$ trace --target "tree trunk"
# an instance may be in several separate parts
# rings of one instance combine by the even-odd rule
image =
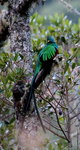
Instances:
[[[17,67],[23,68],[25,69],[27,74],[32,73],[32,55],[31,50],[32,52],[31,41],[31,33],[29,23],[29,17],[26,15],[22,15],[21,17],[21,14],[17,12],[16,12],[14,7],[15,7],[17,6],[13,4],[15,3],[10,1],[9,11],[10,17],[9,15],[10,19],[10,24],[9,28],[10,34],[10,46],[11,50],[14,54],[14,52],[18,53],[17,52],[21,54],[21,56],[22,54],[24,58],[22,62],[21,60],[17,65]]]
[[[9,18],[10,22],[9,26],[10,40],[10,44],[11,52],[16,53],[21,53],[19,54],[23,55],[24,59],[17,64],[13,65],[14,69],[16,67],[24,68],[27,74],[28,75],[32,73],[32,55],[31,38],[31,33],[29,23],[29,19],[28,10],[26,16],[24,11],[24,14],[23,11],[22,5],[19,5],[19,1],[11,0],[9,2]],[[16,120],[16,128],[15,132],[16,132],[18,146],[17,147],[18,150],[32,150],[39,149],[37,150],[42,150],[46,149],[44,148],[47,143],[46,137],[48,137],[49,136],[44,133],[38,118],[37,119],[37,115],[33,114],[33,115],[26,116],[25,120],[24,121],[22,116],[19,117],[18,123]],[[30,76],[26,76],[26,81],[30,82],[31,81]],[[18,7],[20,7],[21,10],[20,11]],[[23,0],[21,3],[23,4]],[[29,1],[26,2],[29,3]],[[32,1],[31,2],[32,4]]]

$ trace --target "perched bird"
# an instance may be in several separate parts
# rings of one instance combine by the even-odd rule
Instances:
[[[36,110],[41,123],[42,124],[39,113],[37,108],[35,96],[34,92],[35,90],[45,78],[49,73],[50,75],[50,72],[52,67],[54,56],[55,58],[58,53],[58,46],[54,40],[54,38],[50,36],[47,37],[47,42],[43,49],[41,50],[38,56],[36,67],[32,81],[31,85],[29,89],[28,95],[27,96],[26,105],[24,107],[24,112],[27,112],[30,108],[31,99],[33,98],[35,107]]]

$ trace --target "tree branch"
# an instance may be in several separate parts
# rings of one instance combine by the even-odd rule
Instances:
[[[55,135],[66,140],[65,137],[60,135],[46,126],[45,124],[44,126],[45,128]]]
[[[75,114],[75,115],[70,118],[71,120],[75,118],[76,116],[77,118],[79,114],[80,116],[80,112],[76,113]],[[80,119],[78,119],[79,120],[80,122]]]
[[[55,126],[46,120],[44,119],[43,118],[44,122],[45,122],[51,126],[52,127],[56,129],[57,130],[61,131],[61,129]],[[66,130],[65,132],[67,132]]]
[[[75,8],[71,7],[73,6],[67,2],[63,0],[60,0],[65,6],[76,14],[80,16],[80,12]]]
[[[53,95],[48,86],[47,87],[47,88],[52,97],[55,101],[57,104],[58,105],[65,109],[66,109],[68,108],[64,106],[59,103]]]
[[[13,103],[14,102],[9,101],[5,96],[1,96],[0,99],[0,100],[5,102],[7,106],[8,105],[12,107],[14,106]]]
[[[45,101],[51,105],[55,112],[58,125],[62,132],[65,138],[68,142],[70,142],[65,133],[65,132],[60,124],[59,119],[57,113],[56,108],[54,108],[54,107],[49,101],[45,100]]]
[[[9,120],[9,118],[13,116],[14,115],[15,115],[14,111],[12,114],[6,115],[4,117],[4,115],[0,117],[1,122],[2,121],[5,121],[6,119]]]

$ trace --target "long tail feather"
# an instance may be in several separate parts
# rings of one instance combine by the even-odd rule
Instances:
[[[34,92],[33,91],[33,95],[32,95],[34,102],[35,108],[39,119],[42,127],[44,131],[45,132],[46,132],[44,126],[40,115],[37,107],[36,100]]]
[[[26,95],[24,99],[24,103],[23,110],[24,115],[26,115],[26,114],[30,109],[30,107],[32,96],[33,91],[32,90],[30,86],[29,91]]]
[[[34,76],[30,87],[28,92],[25,97],[24,101],[23,112],[25,116],[28,110],[29,111],[30,110],[30,106],[32,98],[32,96],[34,92],[35,88],[34,88],[36,76]]]

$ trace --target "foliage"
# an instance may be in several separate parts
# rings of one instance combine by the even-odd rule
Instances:
[[[67,18],[71,20],[75,23],[76,22],[77,24],[80,15],[79,10],[80,10],[79,1],[80,0],[75,1],[75,0],[70,1],[68,0],[58,0],[60,1],[56,0],[57,1],[53,0],[47,1],[49,0],[47,0],[44,6],[45,7],[42,7],[39,11],[39,12],[41,15],[45,15],[49,16],[55,14],[56,12],[60,14],[63,13],[69,17]],[[72,7],[69,7],[70,6]],[[78,11],[75,11],[76,10]]]
[[[67,19],[67,16],[64,16],[63,13],[60,17],[58,14],[53,15],[55,16],[48,16],[50,17],[43,16],[45,17],[38,15],[37,13],[35,14],[31,17],[31,21],[30,25],[31,23],[32,35],[32,41],[34,53],[35,52],[39,52],[44,45],[45,41],[47,35],[51,35],[54,36],[59,46],[59,50],[61,54],[63,54],[66,60],[66,62],[64,63],[66,63],[65,67],[67,66],[68,68],[68,58],[69,60],[72,54],[73,56],[75,52],[77,58],[79,57],[80,59],[80,55],[79,48],[75,48],[75,44],[79,42],[80,38],[79,40],[79,31],[80,25],[80,21],[79,19],[78,24],[72,24],[72,21]],[[66,50],[62,48],[64,48],[68,49],[66,48],[71,45],[70,50]],[[34,58],[36,61],[36,53],[34,54]],[[78,58],[78,60],[78,66],[80,63]],[[72,61],[73,57],[71,60]],[[77,53],[76,51],[77,49]],[[66,71],[66,68],[65,69]]]
[[[57,140],[57,142],[56,141],[53,141],[53,143],[49,143],[49,145],[48,145],[48,150],[55,150],[56,149],[56,150],[63,150],[64,149],[64,150],[67,150],[67,142],[64,141],[63,139]],[[54,143],[54,144],[53,143]]]
[[[80,19],[78,23],[79,24],[73,24],[72,21],[67,19],[67,16],[56,14],[53,16],[45,17],[47,16],[41,16],[36,13],[32,17],[31,15],[30,24],[32,32],[32,36],[33,54],[33,68],[35,68],[35,63],[39,52],[44,45],[45,44],[45,40],[47,35],[51,35],[54,36],[59,46],[60,57],[64,58],[63,59],[62,63],[60,60],[59,64],[60,70],[62,67],[62,71],[58,70],[59,71],[58,73],[61,77],[64,76],[64,83],[70,85],[76,84],[74,82],[74,77],[72,73],[76,67],[80,65],[80,47],[76,46],[77,43],[79,43],[80,37],[79,33],[80,25]],[[23,69],[19,67],[17,69],[14,65],[19,63],[22,59],[24,59],[22,55],[15,52],[16,53],[7,52],[5,48],[4,51],[0,53],[0,101],[1,101],[0,106],[0,116],[2,121],[0,121],[0,126],[1,130],[0,134],[1,140],[1,145],[5,150],[10,149],[8,147],[11,142],[11,144],[13,148],[13,143],[15,143],[14,138],[12,132],[14,128],[14,111],[12,105],[12,89],[14,82],[25,77],[26,76],[24,68]],[[63,139],[63,143],[61,140],[57,142],[57,149],[59,150],[64,149],[65,145],[65,141]],[[54,85],[62,85],[62,80],[58,78],[56,78],[54,82],[55,82]],[[56,93],[57,97],[62,95],[62,90],[58,89]],[[42,102],[44,103],[39,104],[39,106],[46,107],[47,110],[46,102]],[[52,144],[48,146],[48,150],[52,150]],[[61,120],[61,118],[59,118],[60,121],[65,122],[65,120],[63,116]],[[55,74],[57,74],[57,70],[55,70]],[[48,107],[48,109],[50,113],[50,109]],[[65,113],[65,108],[63,110]],[[5,134],[8,132],[10,134]],[[38,91],[39,93],[42,91]],[[51,75],[50,78],[52,79]],[[5,136],[8,135],[8,137]],[[48,95],[47,98],[48,100]]]

